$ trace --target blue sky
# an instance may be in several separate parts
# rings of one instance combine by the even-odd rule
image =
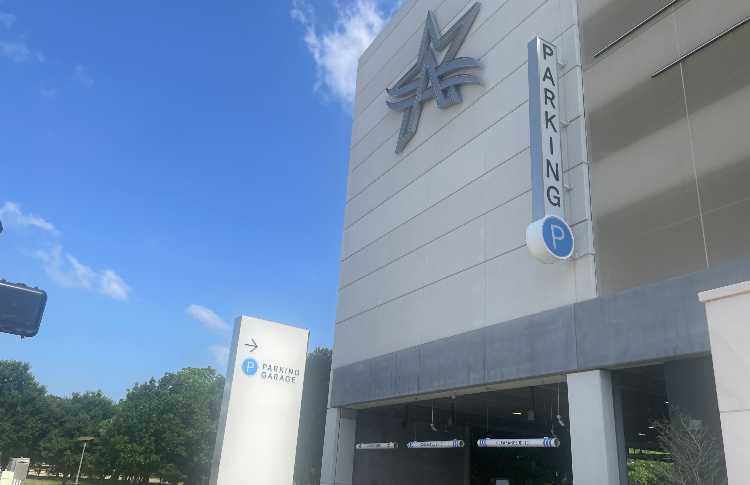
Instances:
[[[100,389],[117,400],[135,383],[187,366],[214,366],[223,371],[231,320],[241,313],[311,328],[311,346],[332,345],[354,77],[357,56],[380,28],[394,6],[369,0],[170,2],[134,1],[129,2],[0,0],[0,216],[7,230],[0,236],[0,277],[44,288],[50,297],[40,333],[31,340],[0,334],[0,359],[28,360],[40,381],[55,394]]]

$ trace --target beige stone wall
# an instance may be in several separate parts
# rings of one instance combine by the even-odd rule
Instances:
[[[742,485],[747,484],[750,474],[750,282],[746,282],[701,293],[699,298],[705,303],[708,322],[711,348],[728,476],[730,485]]]
[[[334,357],[334,368],[595,296],[595,272],[591,233],[576,0],[482,0],[480,12],[458,55],[477,58],[483,67],[477,71],[483,85],[462,87],[463,103],[441,111],[433,102],[425,103],[418,132],[400,155],[394,152],[402,115],[387,108],[385,88],[393,85],[415,62],[427,12],[432,11],[444,32],[475,2],[466,0],[420,0],[406,2],[362,57],[359,65],[351,144]],[[573,262],[546,266],[533,259],[525,246],[525,228],[531,221],[527,44],[536,35],[556,44],[566,64],[560,71],[561,114],[570,124],[562,133],[564,182],[572,189],[566,193],[566,217],[575,232],[577,249]]]

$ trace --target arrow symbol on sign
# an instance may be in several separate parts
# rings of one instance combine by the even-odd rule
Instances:
[[[254,339],[251,338],[252,343],[250,344],[244,344],[249,347],[250,347],[250,351],[251,353],[258,348],[258,346]]]

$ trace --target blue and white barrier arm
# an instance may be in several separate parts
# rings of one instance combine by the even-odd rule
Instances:
[[[422,442],[418,441],[414,441],[407,443],[407,448],[414,449],[433,449],[456,448],[462,448],[466,445],[463,440],[449,440],[447,441],[426,441]]]
[[[398,448],[398,444],[393,442],[386,442],[382,443],[359,443],[354,446],[358,450],[379,450],[394,449]]]
[[[481,448],[556,448],[560,446],[560,440],[557,438],[552,438],[547,437],[539,439],[497,439],[489,438],[479,439],[477,442],[477,446]]]

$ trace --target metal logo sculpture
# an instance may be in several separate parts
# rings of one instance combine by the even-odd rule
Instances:
[[[466,70],[480,68],[478,60],[468,57],[455,58],[478,14],[481,5],[477,1],[442,37],[434,14],[428,12],[418,57],[415,65],[391,88],[386,90],[393,99],[386,102],[390,109],[404,113],[396,147],[396,153],[401,153],[417,131],[423,104],[434,98],[439,109],[443,109],[461,103],[462,99],[459,89],[462,85],[481,84],[477,76],[460,72]],[[440,52],[448,48],[439,64],[435,52]]]

